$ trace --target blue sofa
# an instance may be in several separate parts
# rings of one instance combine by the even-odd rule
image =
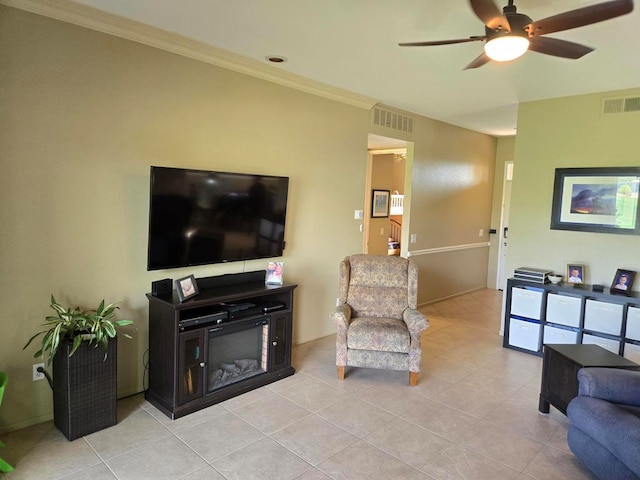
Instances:
[[[640,371],[606,368],[583,368],[578,372],[579,388],[578,396],[571,400],[567,408],[567,415],[571,422],[568,434],[568,443],[571,450],[582,463],[600,480],[625,480],[640,479]]]

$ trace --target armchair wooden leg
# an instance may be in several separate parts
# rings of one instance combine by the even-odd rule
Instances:
[[[339,380],[344,380],[345,376],[345,366],[337,366],[337,375]]]
[[[410,382],[410,386],[416,386],[418,382],[419,374],[419,372],[410,372],[409,380]]]

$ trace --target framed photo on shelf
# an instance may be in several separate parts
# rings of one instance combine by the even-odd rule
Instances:
[[[628,270],[621,269],[617,269],[616,273],[612,282],[611,288],[611,292],[628,294],[631,291],[633,283],[635,279],[636,272]]]
[[[555,176],[550,229],[640,235],[640,216],[639,201],[640,167],[610,167],[606,168],[567,168],[555,170]]]
[[[175,282],[176,288],[180,302],[182,302],[198,294],[199,290],[194,275],[189,275],[189,276],[177,279]]]
[[[283,273],[284,269],[283,262],[269,262],[267,266],[266,277],[265,283],[268,285],[283,285]]]
[[[390,190],[375,190],[375,188],[372,192],[372,207],[371,216],[372,218],[381,217],[388,217],[389,215],[390,194]]]
[[[566,275],[567,283],[580,284],[584,284],[585,273],[585,269],[584,265],[571,263],[567,265],[567,270]]]

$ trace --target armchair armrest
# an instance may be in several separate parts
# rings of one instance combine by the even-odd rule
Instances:
[[[351,314],[352,316],[351,308],[348,304],[344,303],[335,307],[335,308],[331,313],[331,318],[337,326],[338,335],[342,335],[346,337],[346,332],[351,320]]]
[[[621,369],[592,367],[580,369],[578,373],[579,387],[579,396],[587,396],[602,399],[614,403],[632,406],[640,406],[640,371],[636,371]]]
[[[429,325],[429,323],[424,315],[416,309],[410,308],[406,308],[403,313],[403,319],[406,324],[408,329],[410,333],[412,343],[417,341],[419,346],[421,332],[422,333]]]

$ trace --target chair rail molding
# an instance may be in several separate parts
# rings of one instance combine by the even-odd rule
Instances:
[[[480,243],[468,244],[439,247],[427,249],[409,251],[407,256],[412,257],[422,255],[434,254],[448,252],[471,249],[489,247],[491,242],[482,242]]]
[[[284,86],[367,110],[377,104],[378,100],[343,89],[312,80],[299,75],[284,71],[276,67],[263,64],[256,60],[220,49],[192,39],[94,8],[67,0],[0,0],[0,4],[48,17],[112,35],[183,56]]]

